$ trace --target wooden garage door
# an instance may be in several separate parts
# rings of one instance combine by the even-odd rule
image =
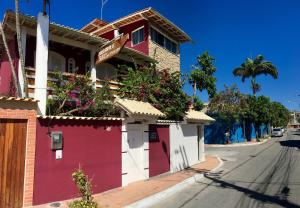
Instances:
[[[24,170],[25,166],[25,158],[26,136],[26,120],[18,120],[0,119],[0,208],[17,208],[22,207],[23,199]]]

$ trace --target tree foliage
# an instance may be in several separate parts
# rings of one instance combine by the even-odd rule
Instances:
[[[271,125],[274,127],[283,127],[287,125],[289,121],[291,116],[290,117],[290,112],[285,106],[278,102],[272,102],[271,105]]]
[[[241,64],[242,65],[238,67],[233,70],[233,75],[235,76],[239,76],[242,78],[242,82],[244,82],[247,78],[251,78],[251,88],[254,96],[261,88],[261,87],[256,81],[256,77],[262,74],[271,76],[275,79],[279,78],[278,77],[278,73],[277,69],[273,63],[268,61],[265,61],[263,56],[262,55],[258,55],[254,60],[250,58],[247,58],[245,62]]]
[[[228,131],[232,128],[235,123],[239,122],[242,116],[241,116],[246,103],[245,102],[245,97],[239,90],[236,85],[231,86],[229,87],[225,85],[225,90],[222,91],[216,94],[211,100],[209,104],[209,112],[217,117],[217,119],[222,121],[225,125],[225,127]]]
[[[214,65],[215,59],[211,56],[209,55],[207,51],[197,57],[197,62],[194,66],[193,64],[193,69],[190,74],[189,77],[189,83],[193,86],[194,90],[194,97],[196,94],[196,90],[199,90],[201,93],[203,90],[207,90],[209,97],[212,98],[216,93],[216,78],[214,75],[215,71],[216,73],[216,68]]]
[[[182,91],[183,82],[181,79],[179,72],[171,73],[167,70],[163,70],[161,71],[157,70],[155,65],[144,66],[136,68],[128,67],[127,65],[128,72],[127,76],[123,76],[122,85],[119,91],[122,98],[134,99],[135,100],[148,102],[158,109],[165,113],[168,119],[181,120],[185,116],[185,112],[187,111],[190,104],[190,98]]]
[[[200,111],[204,108],[204,104],[199,98],[195,96],[195,98],[193,95],[193,106],[194,110],[199,111]]]

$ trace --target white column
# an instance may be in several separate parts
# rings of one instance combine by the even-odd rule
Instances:
[[[200,125],[199,128],[199,145],[198,143],[199,147],[199,161],[204,161],[205,159],[205,152],[204,137],[204,125]]]
[[[23,76],[21,64],[21,59],[19,59],[18,68],[18,81],[20,85],[21,89],[21,94],[23,98],[25,96],[24,87],[24,80],[27,78]],[[23,52],[24,58],[23,56],[24,60],[24,63],[25,65],[26,49],[26,39],[27,33],[26,28],[22,27],[21,30],[21,41],[22,45],[21,46]]]
[[[35,100],[39,100],[38,105],[40,113],[40,114],[45,115],[46,113],[47,91],[47,86],[48,64],[48,51],[49,29],[49,18],[47,15],[43,15],[43,13],[39,13],[38,16],[37,28],[36,43],[36,58],[35,91]]]
[[[115,29],[114,32],[114,38],[118,37],[120,34],[118,29]]]
[[[96,73],[95,58],[96,51],[93,49],[90,51],[90,55],[91,69],[91,79],[94,86],[95,88],[96,86],[96,80],[97,78]]]

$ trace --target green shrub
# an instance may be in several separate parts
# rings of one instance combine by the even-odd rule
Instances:
[[[92,193],[92,187],[91,182],[85,174],[82,169],[79,169],[73,173],[72,176],[73,180],[75,183],[77,187],[81,199],[77,200],[75,200],[69,204],[69,207],[72,208],[96,208],[98,207],[97,203],[93,200]]]

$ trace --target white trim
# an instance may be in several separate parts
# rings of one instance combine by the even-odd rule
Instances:
[[[131,33],[135,32],[145,27],[144,25],[141,26],[132,31]]]
[[[131,32],[131,47],[133,47],[142,43],[145,42],[145,36],[146,38],[145,33],[145,29],[144,28],[146,27],[144,25],[136,29]],[[138,31],[142,29],[144,29],[144,34],[143,37],[144,35],[143,41],[140,42],[136,44],[133,44],[133,33]]]
[[[96,88],[97,75],[96,71],[95,60],[95,56],[96,52],[93,48],[91,51],[90,49],[90,55],[91,71],[91,78],[93,86]]]
[[[75,73],[76,71],[76,60],[72,57],[70,58],[68,58],[67,65],[67,69],[69,73]],[[70,67],[72,63],[73,67],[73,68]]]

